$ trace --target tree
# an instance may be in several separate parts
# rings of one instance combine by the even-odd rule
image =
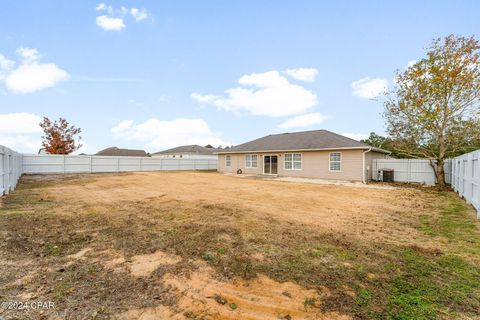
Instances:
[[[374,132],[371,132],[368,138],[360,140],[360,142],[364,143],[377,148],[381,148],[385,149],[384,143],[385,144],[387,140],[388,139],[384,137],[379,135]]]
[[[435,39],[429,48],[426,57],[417,62],[402,72],[397,70],[394,90],[386,94],[384,117],[386,121],[388,134],[395,142],[396,149],[405,155],[428,158],[437,162],[434,166],[437,179],[439,185],[444,186],[444,165],[445,159],[470,150],[474,147],[479,148],[480,130],[480,44],[474,37],[466,37],[450,35],[442,39]]]
[[[42,137],[42,145],[47,153],[52,154],[69,154],[79,149],[83,145],[79,144],[81,137],[78,137],[78,144],[75,143],[75,136],[81,133],[81,129],[69,124],[65,118],[59,118],[59,120],[52,123],[50,119],[45,116],[40,124],[45,134]]]
[[[386,137],[379,135],[374,132],[371,132],[368,138],[360,140],[360,142],[367,144],[374,147],[383,149],[391,152],[391,156],[395,158],[411,158],[411,156],[405,155],[398,151],[395,147],[395,141],[388,137]]]

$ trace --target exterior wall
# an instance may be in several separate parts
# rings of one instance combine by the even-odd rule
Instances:
[[[225,167],[225,158],[226,154],[220,154],[218,158],[218,171],[234,173],[240,168],[244,174],[263,174],[263,155],[278,155],[278,175],[282,176],[312,178],[316,178],[340,180],[362,181],[362,172],[363,150],[332,150],[330,151],[314,151],[292,152],[293,153],[302,153],[302,170],[286,170],[284,167],[284,156],[285,152],[277,153],[251,153],[259,155],[257,168],[245,168],[245,154],[229,154],[231,157],[231,167]],[[333,172],[329,170],[329,162],[330,152],[341,152],[342,156],[341,171],[337,172]]]
[[[365,155],[365,169],[367,173],[366,177],[367,177],[368,180],[372,180],[373,174],[373,168],[374,168],[373,164],[373,160],[383,159],[387,159],[388,155],[383,153],[377,152],[367,152]]]

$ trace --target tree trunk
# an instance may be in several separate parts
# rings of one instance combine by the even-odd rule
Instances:
[[[443,187],[445,186],[445,180],[444,163],[444,159],[437,159],[436,170],[436,174],[437,182],[438,186]]]

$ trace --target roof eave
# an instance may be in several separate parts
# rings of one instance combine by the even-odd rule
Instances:
[[[317,151],[340,150],[366,150],[371,148],[373,152],[374,151],[384,153],[390,153],[389,151],[378,148],[376,148],[368,146],[358,146],[356,147],[345,147],[327,148],[323,148],[301,149],[288,149],[266,150],[254,150],[238,151],[234,150],[228,151],[222,151],[217,153],[219,154],[223,154],[244,153],[257,153],[280,152],[303,151]]]

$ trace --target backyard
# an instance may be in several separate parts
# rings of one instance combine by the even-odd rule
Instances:
[[[123,174],[23,175],[16,190],[0,200],[0,295],[3,301],[52,301],[55,308],[15,310],[0,308],[0,318],[11,319],[437,319],[478,319],[480,303],[480,228],[472,208],[452,192],[423,187],[374,185],[369,187],[326,185],[235,177],[208,172],[153,172]]]

